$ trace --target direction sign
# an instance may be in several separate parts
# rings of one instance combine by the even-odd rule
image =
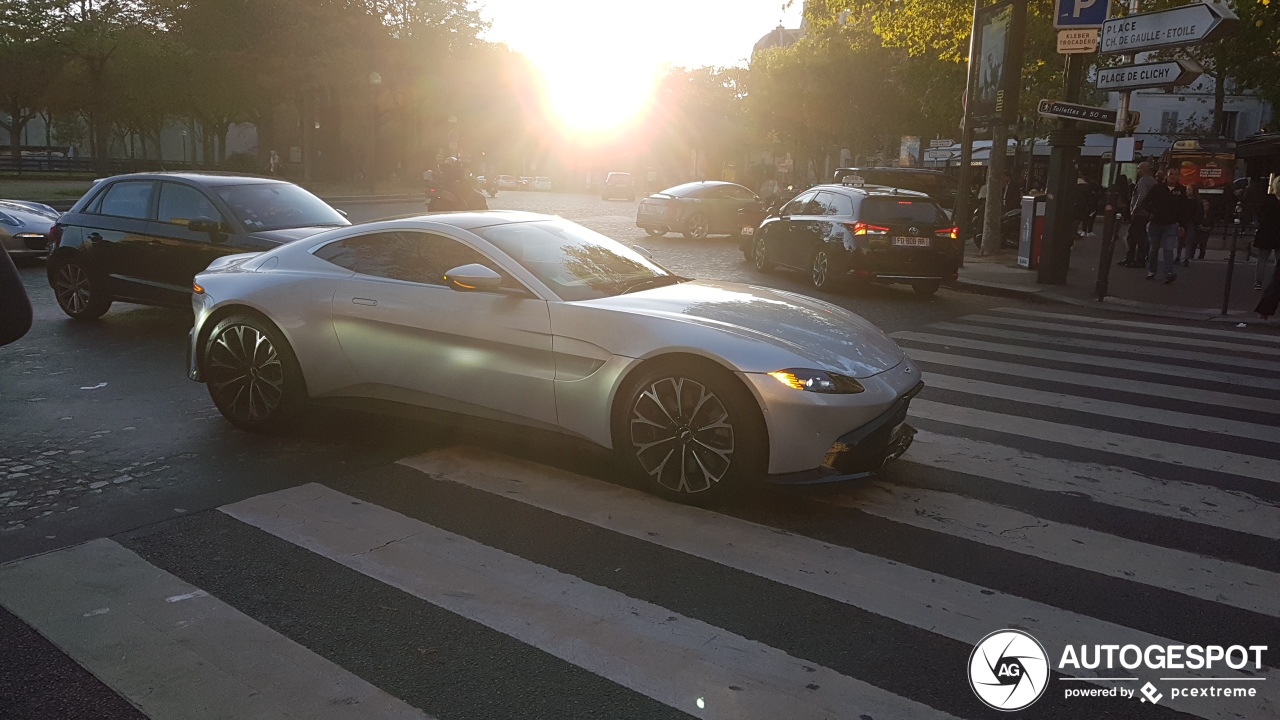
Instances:
[[[1082,29],[1064,29],[1058,31],[1057,54],[1083,54],[1096,52],[1098,44],[1099,32],[1098,28],[1086,28]]]
[[[1042,99],[1039,104],[1038,109],[1039,114],[1102,124],[1115,125],[1117,111],[1109,109],[1050,100]],[[1129,117],[1129,125],[1137,125],[1138,117],[1137,113],[1130,112]]]
[[[1177,59],[1170,61],[1123,66],[1100,69],[1097,76],[1096,85],[1099,90],[1128,90],[1142,88],[1182,86],[1194,82],[1202,73],[1202,68],[1192,60]]]
[[[930,141],[930,148],[934,149],[941,148],[947,148],[955,144],[954,139],[935,139]]]
[[[1055,0],[1055,20],[1054,27],[1059,29],[1068,28],[1098,28],[1102,26],[1107,18],[1109,2],[1105,0]]]
[[[1226,6],[1218,4],[1198,3],[1164,11],[1135,15],[1107,20],[1103,26],[1099,54],[1134,53],[1164,48],[1191,45],[1218,38],[1230,31],[1239,20]]]

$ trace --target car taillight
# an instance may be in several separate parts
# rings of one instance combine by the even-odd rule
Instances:
[[[942,229],[935,231],[935,235],[939,237],[946,237],[950,239],[957,239],[958,235],[958,227],[952,227],[950,228]]]
[[[879,226],[871,225],[867,223],[859,221],[854,223],[846,223],[845,226],[855,235],[883,235],[889,233],[889,228]]]
[[[63,232],[62,226],[56,224],[51,227],[47,235],[48,246],[51,251],[59,245],[62,238]]]

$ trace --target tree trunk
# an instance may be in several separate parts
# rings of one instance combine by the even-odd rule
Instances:
[[[1003,174],[1007,166],[1007,150],[1008,126],[1002,121],[997,120],[992,123],[992,142],[986,184],[986,193],[985,212],[982,243],[980,254],[984,256],[995,254],[1001,249],[1001,224],[1003,213]]]
[[[1223,137],[1225,129],[1225,115],[1224,111],[1225,99],[1225,88],[1227,81],[1225,64],[1220,60],[1216,63],[1217,73],[1214,78],[1215,86],[1214,95],[1213,126],[1212,137]]]

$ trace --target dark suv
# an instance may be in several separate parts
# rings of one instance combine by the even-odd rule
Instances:
[[[350,224],[341,213],[297,185],[266,178],[202,173],[150,173],[117,176],[98,182],[50,230],[48,277],[61,310],[74,319],[95,319],[107,311],[114,299],[144,304],[189,307],[194,276],[218,257],[234,253],[260,252],[331,228]]]
[[[778,215],[764,219],[757,232],[751,258],[757,270],[764,272],[778,265],[809,272],[812,285],[827,292],[847,277],[859,282],[909,283],[918,294],[933,294],[943,281],[956,279],[963,249],[956,235],[957,231],[941,207],[924,193],[856,184],[856,176],[849,177],[844,185],[820,185],[801,193],[781,208]]]

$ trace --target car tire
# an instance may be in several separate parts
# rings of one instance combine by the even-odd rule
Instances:
[[[912,283],[913,290],[918,294],[925,296],[933,295],[940,289],[941,281],[918,281]]]
[[[752,251],[750,259],[758,272],[765,273],[769,272],[773,269],[774,265],[768,258],[764,235],[760,234],[752,245]]]
[[[689,240],[704,240],[710,233],[710,224],[705,214],[698,212],[692,215],[687,219],[683,233],[684,237]]]
[[[694,505],[710,505],[760,479],[767,470],[768,443],[767,430],[755,399],[733,375],[707,361],[683,360],[654,363],[626,381],[615,405],[613,424],[614,447],[622,463],[645,490],[674,501]]]
[[[819,249],[815,253],[811,263],[810,279],[814,288],[820,291],[827,292],[834,291],[838,283],[838,278],[829,253],[824,249]]]
[[[102,280],[79,259],[73,258],[56,259],[49,273],[57,304],[67,316],[76,320],[90,320],[99,318],[109,310],[113,300],[105,291]]]
[[[646,227],[644,229],[647,234],[652,237],[660,237],[665,236],[666,232],[662,230],[651,228]]]
[[[282,333],[271,323],[255,315],[237,314],[223,319],[214,327],[204,347],[202,359],[202,372],[211,398],[224,417],[238,428],[252,432],[274,432],[284,429],[297,419],[299,409],[306,399],[304,379],[295,355]]]

